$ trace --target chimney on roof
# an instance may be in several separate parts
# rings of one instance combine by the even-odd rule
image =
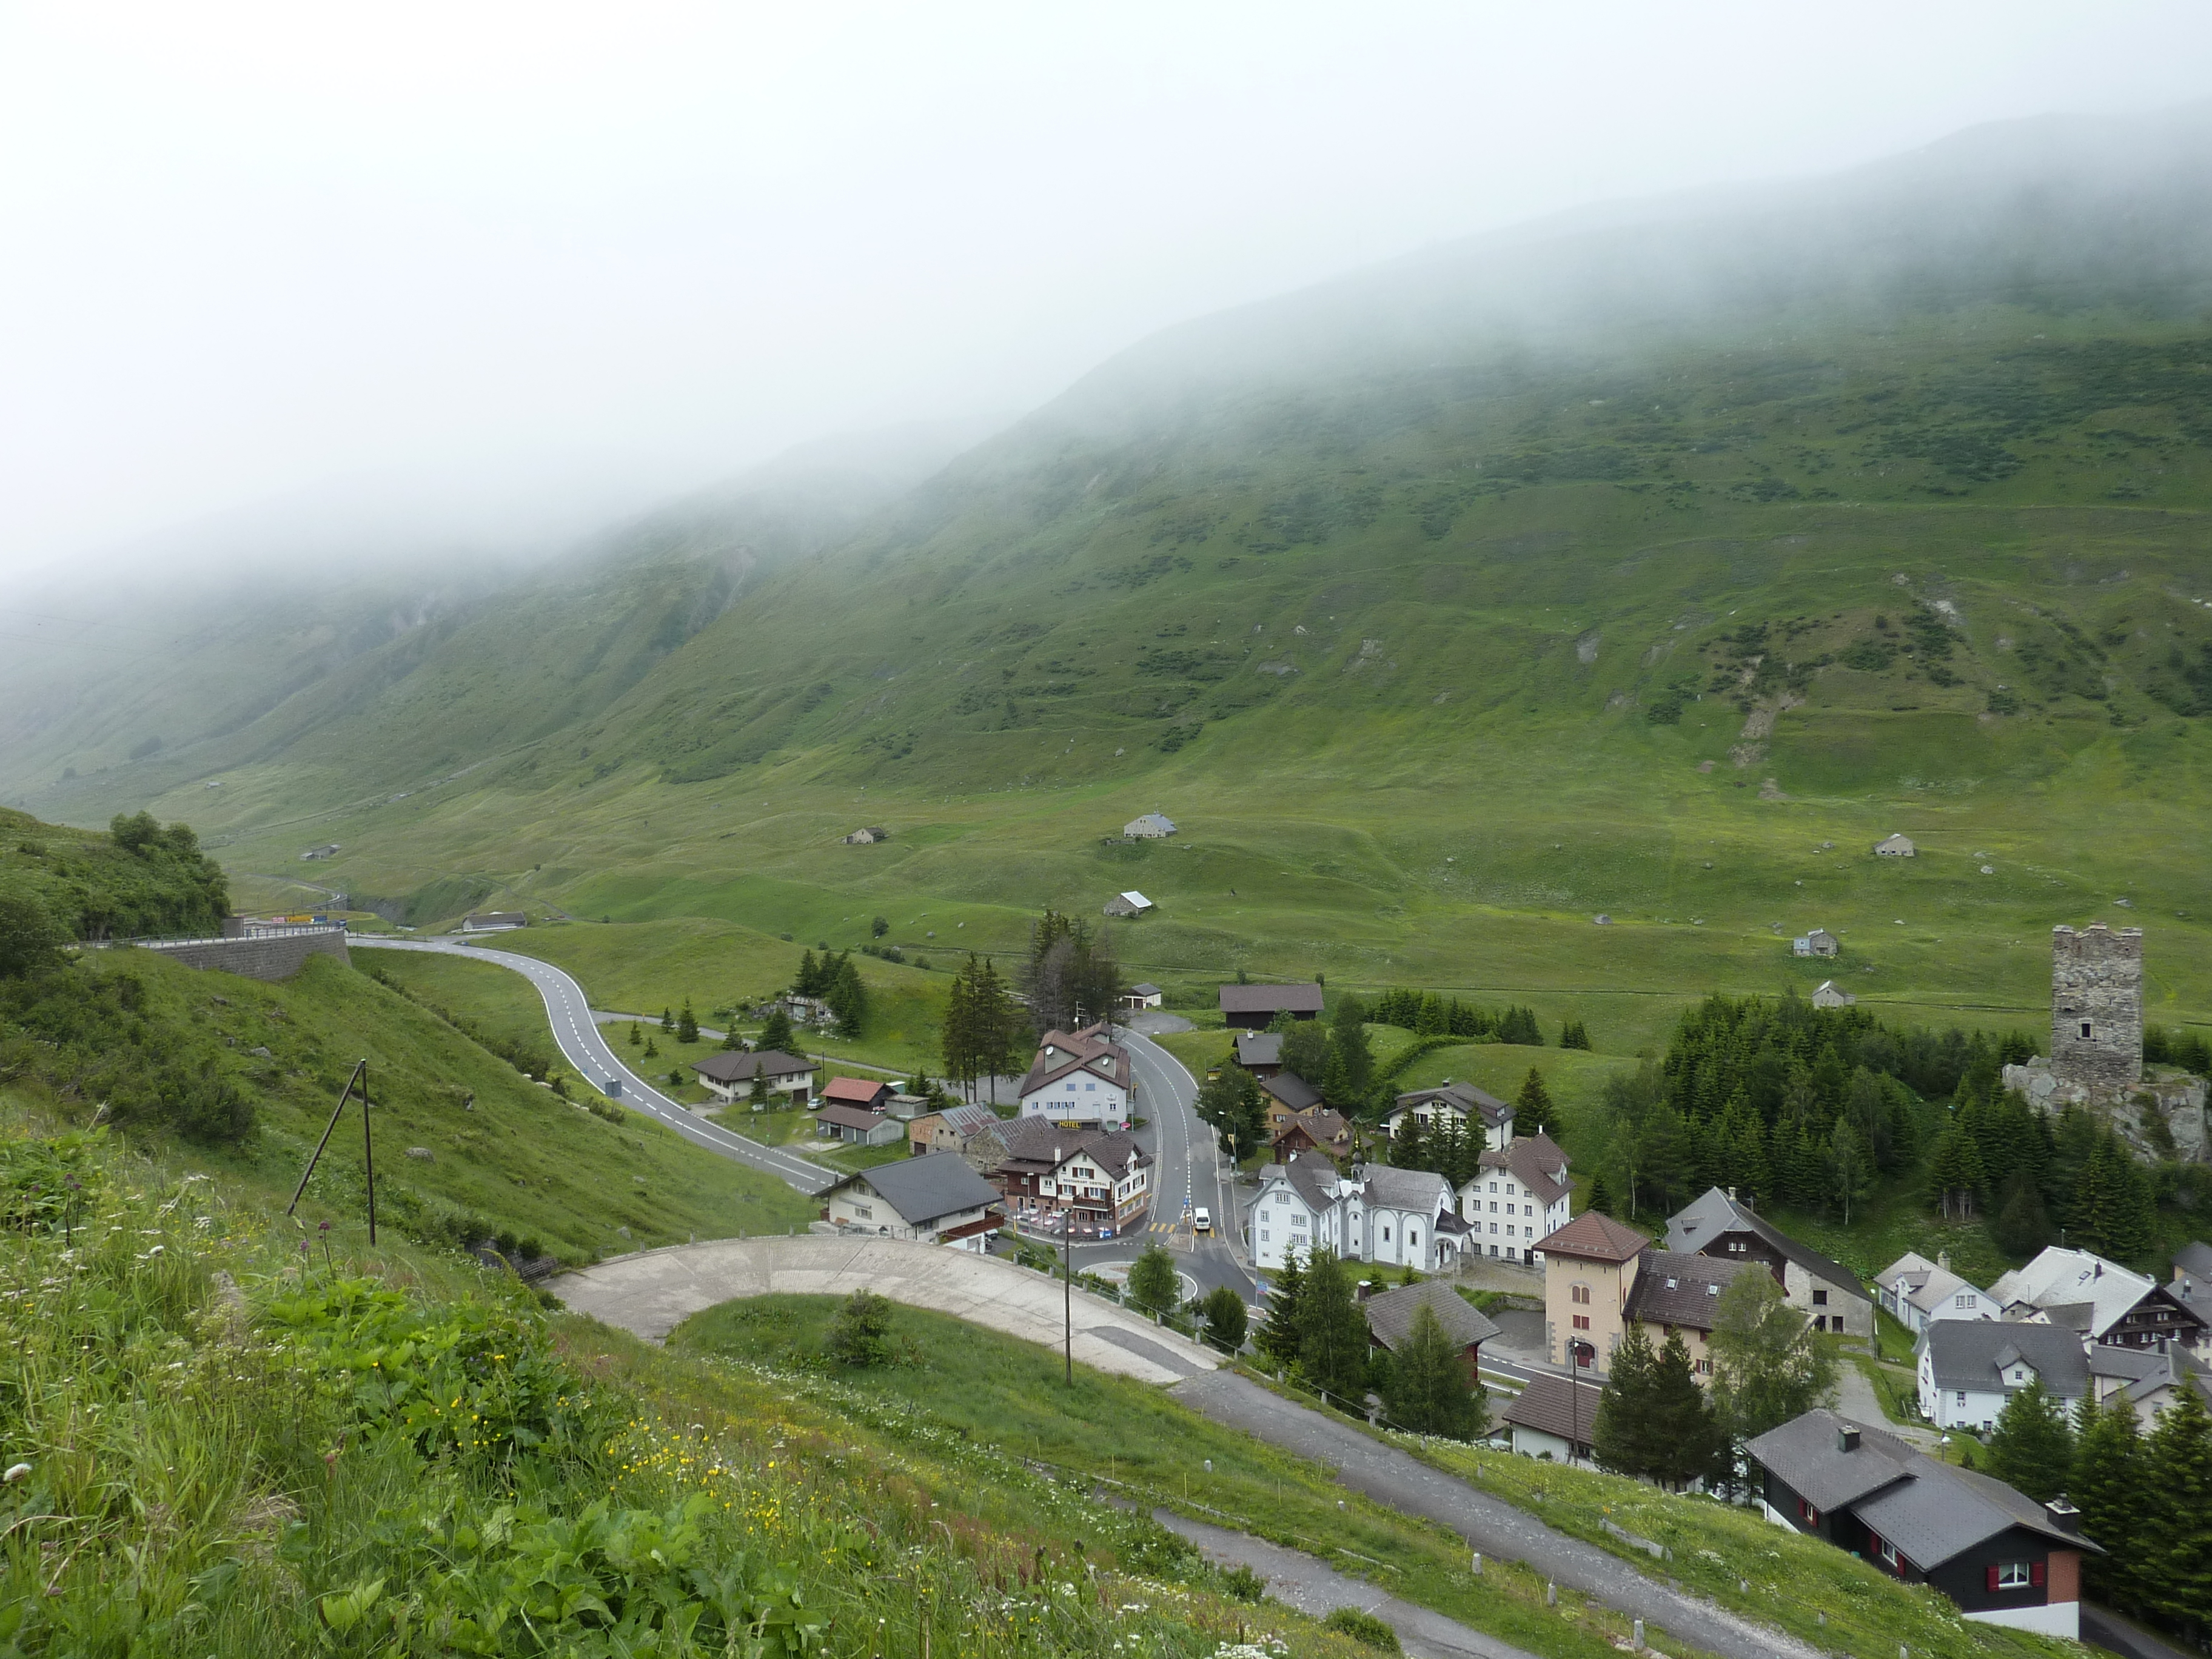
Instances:
[[[2072,1535],[2078,1535],[2080,1529],[2080,1512],[2063,1493],[2045,1505],[2054,1526],[2062,1532]]]
[[[2093,1279],[2101,1279],[2103,1262],[2100,1258],[2095,1264],[2093,1274]]]
[[[1839,1425],[1838,1434],[1838,1448],[1839,1452],[1846,1454],[1855,1451],[1860,1447],[1861,1431],[1856,1425],[1845,1423]]]
[[[1731,1185],[1726,1188],[1729,1200],[1732,1203],[1735,1202],[1737,1199],[1737,1187]]]
[[[1363,1303],[1368,1299],[1372,1291],[1372,1282],[1366,1279],[1358,1280],[1356,1289],[1356,1301]]]

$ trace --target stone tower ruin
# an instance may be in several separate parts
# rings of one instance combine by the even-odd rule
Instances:
[[[2051,1073],[2059,1084],[2079,1084],[2095,1094],[2110,1094],[2132,1087],[2142,1079],[2142,936],[2141,928],[2127,927],[2115,932],[2100,921],[2079,931],[2063,924],[2053,930]]]

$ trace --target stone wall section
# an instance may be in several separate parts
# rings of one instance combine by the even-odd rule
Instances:
[[[311,955],[331,955],[349,966],[346,932],[341,927],[326,929],[252,938],[146,942],[139,948],[156,950],[195,969],[211,969],[264,981],[284,981],[295,975]]]
[[[2058,1083],[2080,1085],[2093,1091],[2124,1090],[2139,1083],[2142,1076],[2142,933],[2139,927],[2114,931],[2100,921],[2079,931],[2061,924],[2053,933],[2051,1072]]]

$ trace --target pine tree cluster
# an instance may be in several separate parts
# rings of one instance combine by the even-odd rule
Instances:
[[[1380,994],[1367,1017],[1373,1021],[1408,1030],[1419,1036],[1451,1036],[1542,1047],[1544,1040],[1534,1011],[1518,1006],[1493,1010],[1433,993],[1395,988]]]
[[[799,995],[817,999],[827,1004],[835,1016],[838,1035],[854,1039],[864,1033],[867,1006],[866,991],[849,952],[832,953],[825,950],[818,959],[811,949],[804,952],[792,989]]]
[[[1006,1075],[1022,1070],[1021,1050],[1026,1047],[1030,1035],[1024,1012],[989,958],[970,954],[965,965],[956,973],[949,994],[942,1035],[942,1058],[946,1078],[967,1089],[983,1078]]]

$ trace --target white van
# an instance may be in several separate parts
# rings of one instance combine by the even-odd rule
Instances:
[[[1206,1206],[1197,1206],[1194,1212],[1194,1232],[1210,1235],[1212,1231],[1210,1212]]]

